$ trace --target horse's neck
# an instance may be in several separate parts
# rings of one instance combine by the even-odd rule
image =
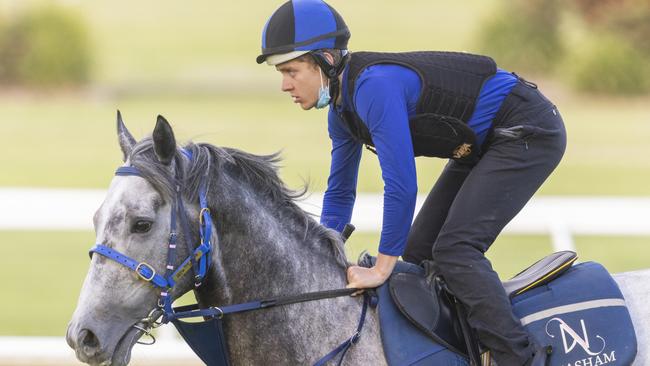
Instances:
[[[212,197],[215,228],[220,238],[213,259],[211,275],[212,291],[205,291],[201,297],[203,301],[213,305],[217,302],[240,302],[255,299],[345,287],[345,270],[336,258],[334,248],[327,238],[308,228],[310,219],[301,217],[273,202],[266,201],[244,189]]]
[[[219,234],[219,242],[213,257],[213,266],[207,286],[199,290],[199,301],[202,306],[218,306],[324,290],[344,288],[346,284],[344,264],[338,250],[310,218],[282,208],[277,202],[269,202],[243,191],[222,193],[220,197],[210,198],[214,205],[211,209],[216,230]],[[281,365],[310,364],[329,352],[344,339],[354,334],[361,308],[361,298],[345,296],[339,298],[252,311],[224,318],[224,327],[231,364],[236,365],[257,365],[266,364]],[[366,364],[385,365],[376,320],[371,313],[364,328],[364,340],[346,355],[346,361],[355,365]]]

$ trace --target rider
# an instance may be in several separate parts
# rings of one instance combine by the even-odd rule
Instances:
[[[329,107],[328,129],[332,144],[331,168],[323,204],[321,223],[340,232],[350,220],[355,199],[358,170],[363,144],[379,157],[384,185],[383,225],[376,264],[372,269],[352,266],[346,271],[350,288],[374,288],[386,281],[399,257],[416,264],[430,259],[436,272],[444,277],[449,287],[468,309],[468,321],[499,365],[543,365],[547,355],[538,351],[513,313],[498,276],[484,255],[502,229],[520,210],[555,168],[564,153],[566,138],[563,122],[555,106],[539,92],[536,85],[498,68],[490,57],[453,52],[417,52],[403,53],[347,52],[350,31],[337,11],[321,0],[293,0],[285,3],[274,12],[264,27],[262,38],[262,53],[256,60],[275,67],[282,74],[282,90],[304,109]],[[432,156],[450,159],[411,226],[417,192],[414,156]]]

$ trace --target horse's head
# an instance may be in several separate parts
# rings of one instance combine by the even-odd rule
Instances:
[[[176,206],[174,190],[175,180],[183,165],[183,157],[178,152],[173,132],[166,120],[159,116],[152,138],[137,143],[124,125],[118,112],[118,136],[126,167],[137,164],[136,158],[142,160],[148,156],[147,167],[133,168],[121,168],[123,172],[147,170],[156,172],[164,184],[153,182],[139,174],[121,174],[119,169],[111,183],[104,201],[93,217],[97,244],[106,250],[112,250],[135,260],[139,267],[134,271],[119,262],[120,258],[107,258],[105,253],[92,253],[90,268],[83,284],[77,307],[67,330],[67,342],[74,349],[79,360],[94,365],[126,365],[129,361],[132,347],[160,314],[158,304],[162,289],[153,285],[151,269],[164,276],[168,262],[168,249],[172,227],[170,218]],[[172,263],[177,266],[190,253],[183,236],[192,237],[190,233],[178,236],[176,258]],[[189,290],[193,285],[190,276],[183,276],[174,287],[171,296],[176,297]],[[197,207],[186,207],[193,212]]]

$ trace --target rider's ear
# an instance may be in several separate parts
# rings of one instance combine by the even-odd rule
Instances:
[[[169,165],[173,159],[176,149],[176,144],[173,131],[170,125],[166,119],[159,114],[155,128],[153,132],[154,150],[160,162],[165,165]]]
[[[334,57],[330,52],[326,51],[324,51],[323,54],[326,59],[330,65],[334,65]]]
[[[134,145],[136,144],[136,141],[126,127],[122,119],[120,111],[118,109],[117,114],[117,127],[118,139],[123,155],[123,161],[126,161],[132,150]]]

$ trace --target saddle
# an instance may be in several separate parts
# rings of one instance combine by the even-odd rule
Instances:
[[[530,266],[510,280],[503,282],[503,287],[510,298],[514,312],[537,345],[552,348],[551,365],[564,365],[587,360],[593,364],[603,364],[615,359],[630,365],[636,354],[636,341],[630,317],[620,290],[605,268],[595,262],[589,262],[573,265],[577,258],[576,252],[564,251],[551,254]],[[442,278],[433,271],[430,263],[419,266],[404,262],[399,262],[387,283],[376,290],[379,296],[379,315],[385,352],[389,365],[489,365],[490,361],[467,322],[466,309],[455,297]],[[359,265],[372,265],[374,259],[366,254]],[[408,352],[427,356],[423,358],[409,356]],[[422,336],[417,336],[406,328],[410,327]],[[402,317],[407,325],[399,322],[395,317]],[[419,337],[429,339],[429,345]]]
[[[435,274],[431,267],[431,263],[424,262],[425,276],[421,276],[411,273],[397,273],[391,276],[389,283],[390,293],[396,305],[404,315],[419,329],[439,343],[456,352],[465,355],[478,364],[480,351],[477,347],[478,343],[476,338],[466,321],[465,310],[447,287],[443,279]],[[511,297],[522,293],[535,287],[547,283],[561,274],[578,258],[575,252],[564,251],[551,254],[527,268],[512,279],[503,283],[506,293]]]

